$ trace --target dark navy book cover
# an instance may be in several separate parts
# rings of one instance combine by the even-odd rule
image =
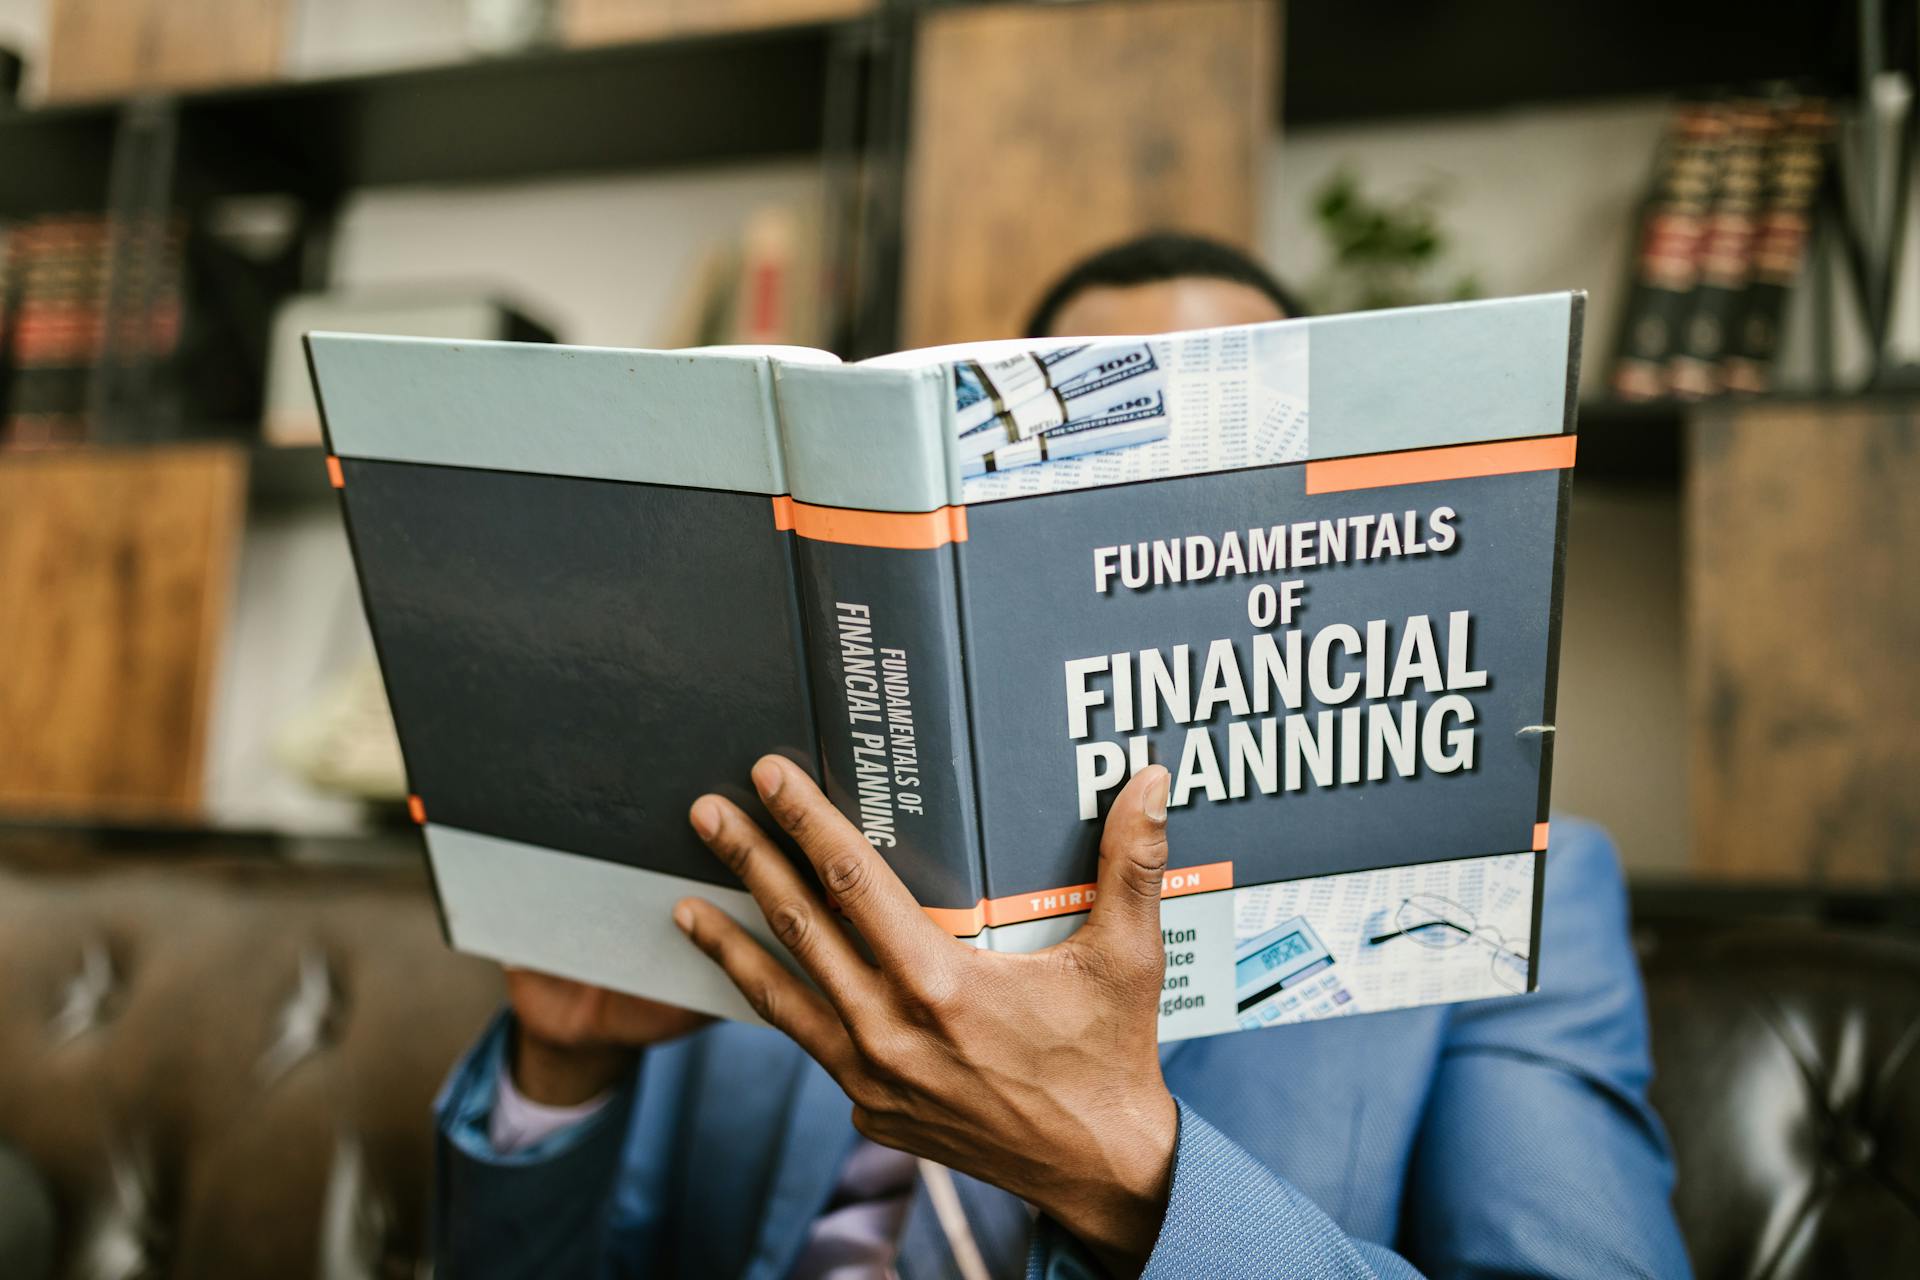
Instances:
[[[717,787],[750,807],[746,768],[774,749],[807,766],[944,928],[985,947],[1030,950],[1067,936],[1088,910],[1103,809],[1133,771],[1153,761],[1171,770],[1163,1039],[1531,990],[1553,737],[1553,689],[1582,299],[1562,294],[1153,337],[991,345],[903,355],[852,367],[783,351],[631,352],[313,334],[310,349],[358,570],[451,942],[478,953],[735,1016],[748,1016],[729,986],[690,962],[666,918],[673,900],[701,892],[765,935],[757,910],[685,827],[686,803]]]

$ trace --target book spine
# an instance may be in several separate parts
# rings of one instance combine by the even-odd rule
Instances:
[[[1696,284],[1688,303],[1688,315],[1668,371],[1672,393],[1683,398],[1704,398],[1724,391],[1723,360],[1731,346],[1748,284],[1763,187],[1763,165],[1772,118],[1764,100],[1744,97],[1730,100],[1724,108],[1725,137],[1719,153],[1712,203],[1699,241]]]
[[[1814,202],[1824,177],[1834,118],[1824,98],[1788,96],[1775,101],[1765,170],[1764,197],[1753,248],[1751,277],[1726,360],[1725,385],[1733,392],[1754,393],[1769,391],[1788,295],[1802,268],[1810,235]]]
[[[1725,123],[1715,103],[1690,103],[1678,108],[1662,149],[1636,252],[1632,286],[1624,317],[1612,381],[1614,393],[1624,399],[1654,399],[1669,392],[1668,363],[1679,347],[1679,333],[1697,277],[1698,256]]]
[[[955,936],[975,938],[984,927],[984,889],[968,719],[967,679],[960,633],[959,554],[967,533],[949,446],[952,391],[948,369],[866,370],[774,362],[776,397],[789,497],[779,520],[794,538],[824,791],[847,818],[880,851],[929,915]]]

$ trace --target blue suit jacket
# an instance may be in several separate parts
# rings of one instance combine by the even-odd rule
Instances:
[[[1560,820],[1548,858],[1539,991],[1531,996],[1290,1026],[1163,1046],[1164,1074],[1181,1107],[1172,1195],[1147,1273],[1150,1277],[1685,1276],[1689,1267],[1669,1206],[1672,1172],[1661,1129],[1645,1098],[1650,1069],[1642,992],[1629,942],[1624,888],[1612,845],[1595,826]],[[632,1084],[592,1121],[511,1157],[493,1155],[485,1126],[506,1036],[502,1019],[456,1069],[441,1099],[436,1241],[443,1276],[781,1277],[791,1266],[855,1139],[844,1094],[789,1041],[769,1030],[728,1023],[647,1052]],[[1098,1274],[1069,1236],[1042,1220],[1027,1261],[1033,1279]]]

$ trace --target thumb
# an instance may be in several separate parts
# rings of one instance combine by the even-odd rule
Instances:
[[[1086,928],[1112,939],[1144,937],[1158,943],[1160,902],[1168,857],[1166,822],[1170,775],[1164,767],[1154,764],[1134,776],[1116,799],[1108,815],[1102,838],[1095,899]]]

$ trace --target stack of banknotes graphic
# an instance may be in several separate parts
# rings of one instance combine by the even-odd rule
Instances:
[[[956,420],[963,476],[973,476],[1091,452],[1165,439],[1169,430],[1165,374],[1146,342],[1119,344],[1086,344],[959,363],[956,367]]]

